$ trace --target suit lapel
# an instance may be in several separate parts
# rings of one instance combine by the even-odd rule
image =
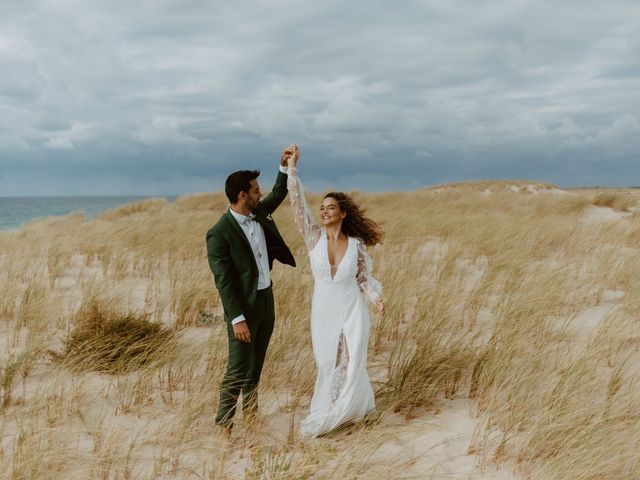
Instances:
[[[256,213],[254,220],[258,222],[263,228],[264,229],[272,230],[272,227],[269,221],[259,213]]]
[[[255,219],[263,228],[265,235],[265,239],[267,246],[267,253],[271,267],[273,259],[279,255],[273,251],[278,251],[284,249],[291,256],[290,252],[281,237],[273,221],[268,218],[263,212],[255,211]],[[225,215],[229,224],[249,250],[246,252],[255,263],[255,258],[253,254],[253,250],[244,232],[236,220],[228,210]],[[292,265],[295,265],[295,261],[291,258]]]
[[[274,245],[270,245],[269,240],[277,241],[278,242],[282,241],[280,235],[274,222],[269,216],[265,216],[257,212],[256,214],[255,220],[262,226],[265,233],[265,238],[267,242],[267,248],[276,246]]]
[[[244,232],[238,223],[229,210],[225,214],[228,222],[244,244],[246,245],[249,251],[249,255],[253,258],[253,251],[251,246]]]

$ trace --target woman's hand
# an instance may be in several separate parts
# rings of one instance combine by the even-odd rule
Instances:
[[[380,317],[383,317],[385,313],[385,307],[384,300],[381,298],[375,301]]]
[[[292,144],[284,150],[281,159],[281,165],[288,165],[294,167],[296,166],[299,159],[300,153],[298,146],[296,144]],[[284,158],[285,163],[282,162]]]

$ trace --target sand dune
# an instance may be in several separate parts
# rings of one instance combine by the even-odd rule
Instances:
[[[213,430],[217,391],[226,359],[226,343],[220,305],[204,255],[204,232],[225,207],[222,194],[180,198],[173,204],[151,202],[118,209],[88,223],[77,215],[34,222],[18,231],[0,235],[0,439],[0,477],[5,478],[240,478],[627,479],[635,477],[640,445],[640,338],[637,326],[640,285],[635,267],[639,261],[637,199],[634,191],[575,190],[565,194],[554,186],[533,182],[508,181],[450,185],[416,192],[371,195],[357,194],[386,228],[387,241],[371,253],[388,299],[388,316],[373,321],[369,365],[379,412],[371,421],[316,440],[298,436],[298,422],[308,407],[314,372],[309,340],[308,317],[311,280],[303,246],[285,205],[275,216],[301,265],[294,271],[278,265],[274,271],[278,318],[261,387],[261,417],[256,425],[244,425],[241,415],[229,441]],[[93,301],[112,312],[144,314],[177,332],[178,345],[157,364],[119,375],[69,370],[46,356],[46,349],[61,350],[66,335],[78,325],[79,310]]]

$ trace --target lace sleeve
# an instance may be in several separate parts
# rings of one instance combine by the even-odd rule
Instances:
[[[295,166],[290,166],[287,182],[287,187],[289,191],[289,197],[293,209],[295,222],[298,228],[303,237],[308,250],[313,249],[321,235],[320,229],[313,220],[307,206],[301,182],[297,175],[297,170]]]
[[[375,303],[377,300],[382,298],[382,285],[372,274],[372,261],[367,252],[365,244],[360,240],[358,239],[357,243],[358,251],[358,269],[357,280],[360,290],[371,303]]]

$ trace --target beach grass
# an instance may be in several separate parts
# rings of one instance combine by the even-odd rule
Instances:
[[[229,440],[213,428],[219,388],[226,362],[227,344],[221,306],[206,259],[205,233],[227,207],[222,193],[190,195],[171,203],[155,198],[119,207],[88,221],[78,214],[35,221],[0,237],[0,477],[9,479],[166,478],[319,478],[439,478],[629,480],[640,470],[640,280],[635,269],[640,257],[640,193],[632,190],[563,190],[540,182],[491,181],[440,186],[411,192],[355,195],[386,231],[386,242],[371,250],[375,274],[384,285],[388,313],[382,319],[373,314],[368,367],[376,395],[377,411],[365,421],[316,440],[298,436],[298,423],[308,408],[315,372],[308,328],[312,281],[303,241],[295,228],[287,200],[274,216],[299,265],[295,270],[276,263],[273,274],[277,319],[260,386],[260,416],[254,425],[239,418]],[[322,196],[306,195],[313,209]],[[455,439],[465,424],[469,435]]]

